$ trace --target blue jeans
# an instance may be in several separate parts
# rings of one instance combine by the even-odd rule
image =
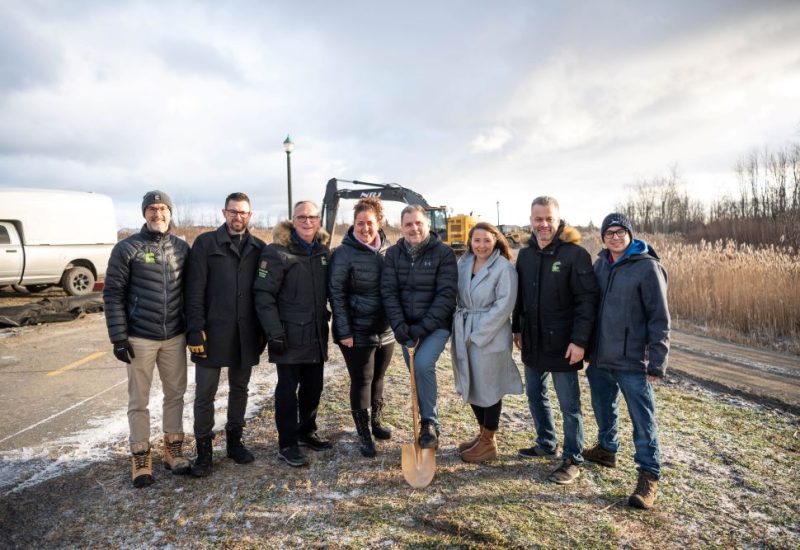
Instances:
[[[597,423],[599,444],[606,450],[617,452],[619,447],[618,428],[619,398],[620,391],[624,397],[633,426],[633,437],[635,449],[634,459],[639,469],[652,473],[656,479],[660,478],[660,448],[657,431],[655,397],[651,383],[647,380],[645,372],[632,372],[602,368],[590,365],[586,372],[590,387],[592,404]]]
[[[577,371],[563,372],[542,372],[525,365],[525,371],[527,400],[537,433],[536,444],[548,452],[554,452],[557,444],[554,421],[546,383],[551,376],[563,418],[564,440],[562,459],[570,458],[578,465],[583,463],[582,451],[584,437],[580,397],[580,390]]]
[[[437,398],[436,363],[450,336],[450,332],[444,329],[438,329],[421,340],[416,349],[414,358],[417,393],[421,419],[433,421],[438,428],[439,425],[436,404]],[[404,345],[403,354],[408,366],[409,357],[407,350]]]

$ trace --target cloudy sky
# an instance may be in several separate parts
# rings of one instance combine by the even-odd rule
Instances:
[[[238,1],[139,2],[0,0],[0,187],[36,187],[98,191],[113,196],[120,226],[139,225],[141,196],[151,188],[167,190],[183,215],[217,223],[223,197],[231,191],[247,191],[263,220],[273,221],[286,215],[286,157],[281,145],[288,133],[296,144],[292,157],[293,199],[321,199],[329,177],[398,183],[422,193],[429,201],[496,222],[498,200],[502,223],[526,223],[532,197],[547,193],[560,199],[563,217],[573,223],[599,222],[637,181],[665,174],[675,165],[689,192],[702,199],[736,188],[733,164],[756,147],[778,147],[800,139],[800,2],[678,0],[673,2],[461,1],[422,2],[326,1],[284,2]]]

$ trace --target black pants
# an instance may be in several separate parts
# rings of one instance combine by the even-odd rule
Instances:
[[[497,431],[502,410],[502,399],[495,404],[489,407],[480,407],[476,405],[470,405],[479,424],[488,430],[493,431]]]
[[[323,363],[277,365],[278,380],[275,391],[275,416],[280,448],[291,446],[297,443],[298,436],[313,432],[317,429],[316,418],[323,386]]]
[[[194,407],[194,432],[196,439],[213,435],[214,421],[214,402],[218,387],[221,372],[221,368],[196,366],[195,371],[196,385]],[[231,430],[244,427],[248,395],[248,386],[252,371],[252,366],[246,367],[228,367],[228,380],[229,388],[226,430]]]
[[[352,410],[369,409],[372,403],[383,398],[384,377],[393,356],[394,342],[378,347],[350,347],[340,346],[343,355],[351,378],[350,391],[350,404]]]

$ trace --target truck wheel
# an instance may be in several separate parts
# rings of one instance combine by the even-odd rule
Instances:
[[[75,266],[66,271],[62,279],[62,287],[69,295],[74,296],[89,294],[93,289],[95,282],[95,278],[91,270],[82,266]]]

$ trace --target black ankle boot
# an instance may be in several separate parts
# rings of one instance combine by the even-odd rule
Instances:
[[[208,436],[196,439],[197,457],[191,465],[191,472],[194,477],[205,477],[211,474],[213,465],[212,460],[213,451],[212,446],[212,436]]]
[[[375,457],[377,453],[370,431],[369,413],[367,409],[361,409],[357,410],[353,410],[352,414],[360,440],[360,446],[359,450],[364,457]]]
[[[226,452],[228,457],[232,459],[238,464],[246,464],[254,461],[254,456],[249,450],[245,448],[242,442],[242,435],[243,429],[241,427],[231,430],[226,430]]]
[[[382,426],[382,411],[384,404],[383,399],[373,401],[371,406],[372,416],[371,423],[372,433],[376,439],[386,440],[391,438],[391,430],[387,427]]]

